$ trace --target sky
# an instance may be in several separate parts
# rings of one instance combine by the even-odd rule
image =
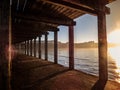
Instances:
[[[74,42],[77,43],[90,41],[94,41],[97,42],[98,40],[98,33],[97,20],[97,16],[94,16],[86,14],[74,20],[75,22],[76,20],[76,26],[74,26]],[[116,1],[108,5],[107,6],[111,9],[111,13],[110,15],[106,15],[107,31],[107,35],[109,38],[109,34],[110,34],[116,30],[120,29],[120,0],[116,0]],[[60,31],[58,33],[58,41],[64,42],[64,43],[68,42],[68,27],[62,26],[60,26],[58,27]],[[53,36],[54,34],[55,33],[51,32],[49,34],[49,40],[53,40]]]

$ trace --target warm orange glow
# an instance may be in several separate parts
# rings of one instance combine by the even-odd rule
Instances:
[[[108,35],[108,42],[111,43],[120,44],[120,30],[116,30],[112,32]]]
[[[120,54],[119,56],[120,52],[120,46],[118,47],[109,48],[109,51],[110,55],[113,59],[114,61],[115,59],[116,65],[117,67],[115,71],[116,71],[117,74],[118,72],[119,79],[118,77],[117,81],[120,82]]]

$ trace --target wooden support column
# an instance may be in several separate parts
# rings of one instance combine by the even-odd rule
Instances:
[[[98,17],[97,15],[98,19],[98,42],[99,46],[98,44],[99,58],[99,80],[94,84],[96,85],[94,85],[92,90],[99,90],[97,89],[102,90],[104,90],[104,88],[108,79],[108,74],[107,59],[107,42],[106,27],[106,22],[105,7],[105,0],[98,0],[99,2],[98,6],[99,5]]]
[[[54,63],[57,64],[58,62],[58,31],[54,31]]]
[[[36,57],[36,38],[34,38],[34,57]]]
[[[11,90],[11,62],[12,64],[11,59],[12,61],[11,52],[11,46],[12,48],[11,42],[12,44],[11,39],[11,7],[10,0],[1,0],[0,3],[0,90]]]
[[[39,59],[41,59],[41,36],[40,34],[39,39],[38,50]]]
[[[48,34],[45,34],[45,60],[48,60]]]
[[[27,45],[26,47],[27,42],[25,40],[25,56],[27,54],[26,49],[27,51]]]
[[[69,26],[69,69],[74,69],[74,27],[73,26]]]
[[[32,56],[32,38],[30,41],[30,56]]]
[[[29,39],[27,42],[27,55],[29,55]]]

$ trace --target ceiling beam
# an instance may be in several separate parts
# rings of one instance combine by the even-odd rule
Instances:
[[[99,11],[98,4],[98,0],[62,0],[64,1],[75,4],[76,5],[82,6],[88,8],[93,9],[97,11]],[[105,8],[105,12],[106,14],[110,14],[110,7],[109,9],[106,5]],[[105,5],[109,3],[109,0],[106,0],[106,1]]]
[[[77,10],[81,12],[90,14],[94,15],[98,15],[97,14],[99,10],[98,5],[96,0],[90,1],[92,0],[86,0],[88,1],[84,0],[42,0],[43,1],[49,3],[62,6],[65,7],[66,7]],[[105,10],[106,14],[109,14],[110,13],[110,9],[109,8],[105,6]],[[41,0],[37,0],[39,1],[37,2],[41,1]]]
[[[24,14],[18,13],[14,13],[13,16],[15,18],[26,20],[32,21],[33,23],[33,21],[36,22],[41,22],[55,24],[60,25],[64,25],[68,26],[71,25],[75,25],[76,23],[76,22],[70,19],[62,19],[58,18],[48,17],[40,16],[40,15],[36,17],[37,16]]]
[[[97,15],[97,13],[94,9],[86,7],[83,7],[83,5],[79,3],[79,5],[72,3],[68,2],[70,1],[60,0],[43,0],[41,1],[45,2],[56,5],[62,6],[66,8],[66,7],[69,8],[80,11],[81,12],[90,14],[95,15]],[[37,0],[38,2],[42,0]]]

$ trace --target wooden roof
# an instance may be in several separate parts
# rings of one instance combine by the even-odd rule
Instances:
[[[39,35],[48,31],[53,31],[58,30],[57,27],[59,25],[75,25],[74,19],[87,13],[90,14],[95,15],[97,14],[98,6],[98,0],[13,0],[12,9],[12,17],[13,37],[13,41],[17,42],[26,40],[34,38]],[[110,3],[115,0],[106,0],[106,4]],[[107,7],[105,9],[107,14],[108,12],[109,14],[109,8]]]

